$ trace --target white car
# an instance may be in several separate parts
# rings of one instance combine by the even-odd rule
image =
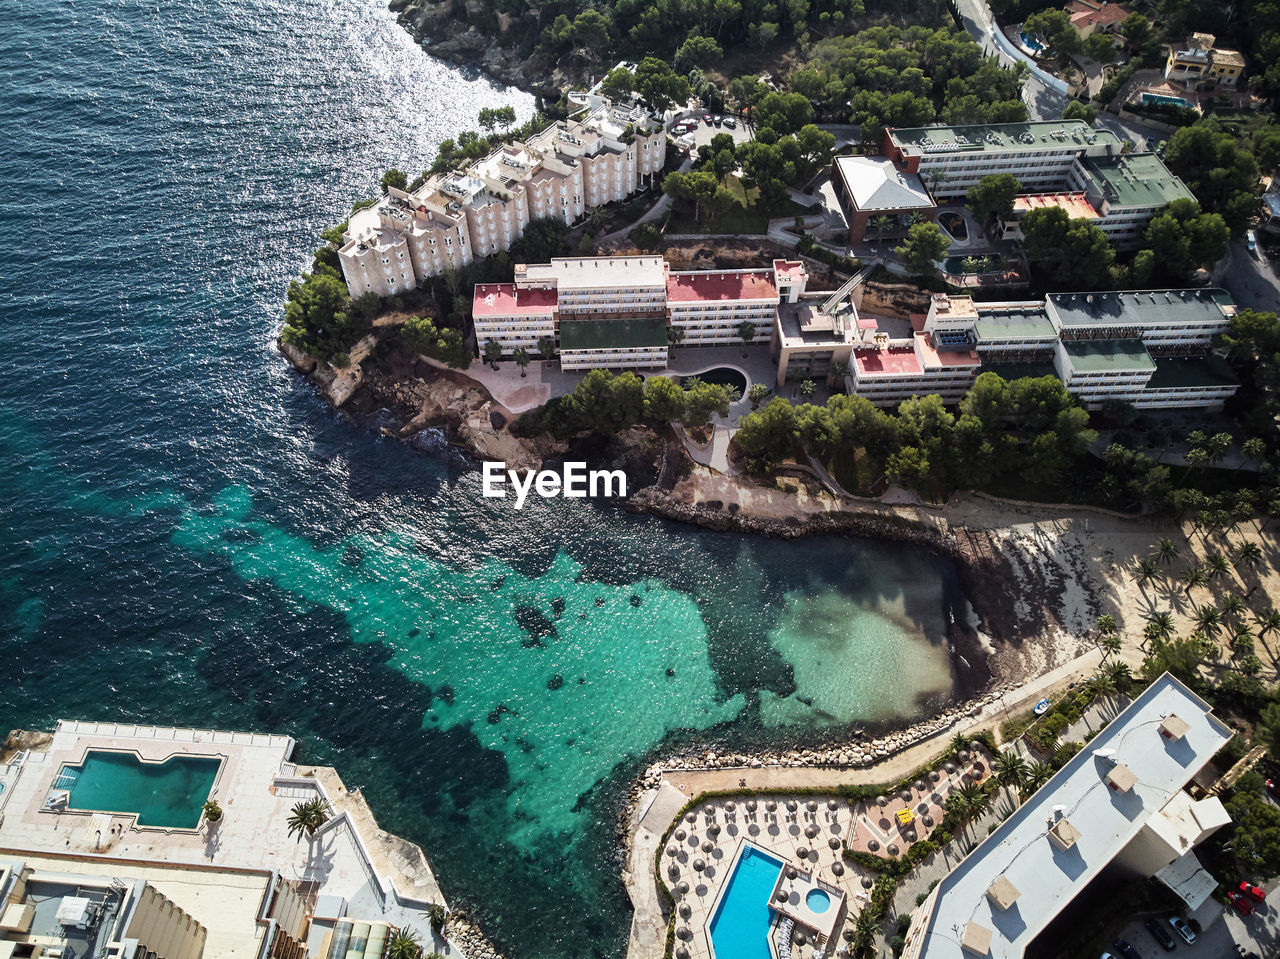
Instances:
[[[1180,918],[1174,917],[1169,919],[1169,923],[1178,934],[1189,946],[1196,942],[1197,937],[1188,924]]]

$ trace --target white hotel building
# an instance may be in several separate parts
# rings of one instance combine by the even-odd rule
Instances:
[[[674,338],[689,346],[768,342],[772,336],[780,302],[794,303],[804,291],[809,276],[800,262],[775,260],[770,269],[673,272],[661,256],[561,258],[546,264],[516,266],[512,283],[476,285],[472,310],[478,345],[482,353],[489,342],[497,342],[507,356],[522,348],[532,352],[542,338],[552,338],[563,370],[602,368],[662,369],[668,364],[668,345]],[[750,327],[751,336],[743,338],[744,324]],[[668,331],[681,330],[683,338]]]
[[[385,296],[412,290],[428,277],[510,248],[531,220],[553,216],[572,224],[592,208],[624,199],[655,180],[666,160],[666,135],[660,120],[637,106],[614,105],[606,99],[587,94],[584,110],[569,120],[552,124],[525,142],[506,144],[460,171],[434,176],[413,193],[392,189],[374,206],[351,215],[339,256],[351,296],[372,292]]]

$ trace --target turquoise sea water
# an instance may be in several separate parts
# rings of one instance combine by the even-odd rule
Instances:
[[[0,726],[48,727],[60,717],[273,730],[297,737],[303,762],[331,763],[367,795],[383,825],[424,845],[453,904],[470,906],[518,959],[618,955],[630,920],[618,878],[614,823],[631,777],[655,752],[693,742],[799,742],[855,723],[919,713],[951,690],[944,634],[949,608],[959,602],[950,565],[918,551],[843,539],[782,543],[680,527],[597,504],[535,503],[521,511],[481,497],[474,467],[425,438],[415,449],[334,413],[273,352],[285,284],[306,264],[318,228],[337,220],[393,163],[414,173],[482,108],[512,101],[526,117],[531,99],[431,60],[375,0],[173,0],[169,3],[9,0],[1,39],[0,136],[0,454]]]
[[[75,780],[70,789],[68,807],[73,809],[138,814],[139,825],[163,828],[194,829],[200,824],[204,803],[209,797],[221,764],[221,760],[204,757],[174,756],[161,763],[143,762],[134,754],[96,750],[90,750],[81,765],[65,767],[63,774],[75,774]]]

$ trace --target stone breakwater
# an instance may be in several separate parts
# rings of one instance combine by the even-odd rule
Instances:
[[[456,945],[465,959],[505,959],[504,955],[464,913],[454,913],[449,916],[446,931],[449,941]]]
[[[850,741],[833,741],[806,749],[774,749],[730,752],[721,754],[711,750],[693,751],[664,758],[649,765],[635,783],[636,792],[659,785],[663,776],[672,771],[747,768],[864,767],[873,765],[919,743],[939,735],[966,719],[974,718],[1003,694],[1017,689],[1016,684],[1008,683],[994,688],[984,695],[953,706],[930,718],[874,739],[866,739],[857,733]]]

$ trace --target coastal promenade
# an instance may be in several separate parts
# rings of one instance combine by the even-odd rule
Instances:
[[[1010,692],[997,694],[984,704],[969,707],[966,721],[960,721],[870,766],[806,766],[797,761],[790,765],[747,765],[664,769],[657,784],[646,789],[635,803],[627,826],[630,843],[623,877],[634,911],[626,959],[663,959],[668,921],[654,875],[654,865],[658,850],[682,809],[692,800],[708,793],[744,790],[763,793],[811,788],[820,791],[843,786],[893,784],[938,758],[957,733],[968,736],[989,729],[999,738],[999,726],[1010,716],[1029,709],[1038,699],[1055,696],[1078,678],[1095,671],[1103,659],[1100,650],[1092,649]]]

